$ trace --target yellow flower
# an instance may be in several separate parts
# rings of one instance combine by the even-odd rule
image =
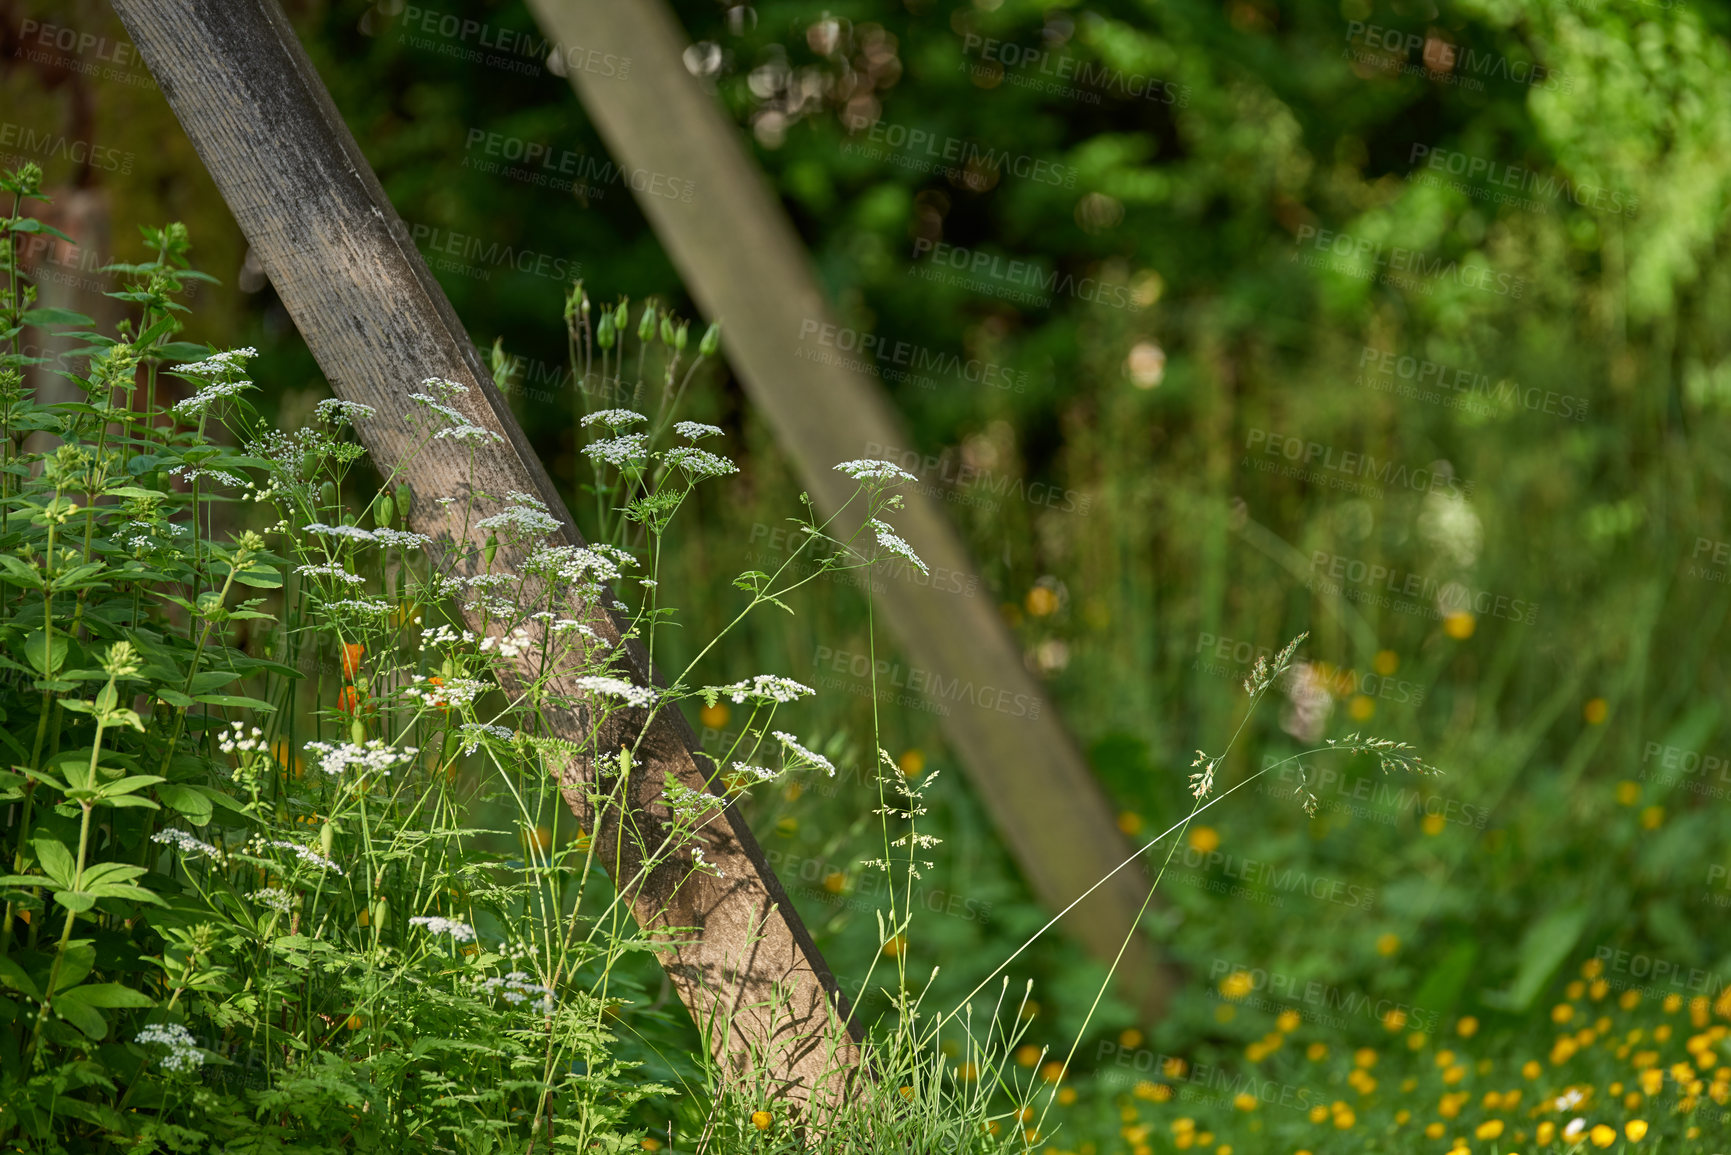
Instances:
[[[1473,615],[1466,611],[1458,611],[1448,614],[1444,619],[1444,628],[1448,636],[1456,640],[1464,640],[1471,637],[1475,628],[1475,620]]]
[[[1399,950],[1400,940],[1394,933],[1384,933],[1377,938],[1375,948],[1380,955],[1388,957],[1393,955]]]
[[[1232,1000],[1240,999],[1251,992],[1254,984],[1252,977],[1248,972],[1239,970],[1233,972],[1220,981],[1219,987],[1220,993],[1226,998]]]
[[[1397,1125],[1404,1125],[1411,1119],[1411,1112],[1404,1108],[1396,1112],[1395,1121]]]
[[[898,760],[898,767],[905,778],[917,778],[923,771],[925,763],[925,756],[922,751],[915,747],[904,752]]]
[[[1353,697],[1348,704],[1348,713],[1356,721],[1367,721],[1374,716],[1376,707],[1374,699],[1361,694]]]
[[[1397,1031],[1404,1027],[1407,1017],[1405,1011],[1397,1007],[1389,1010],[1383,1017],[1382,1021],[1384,1028],[1390,1031]]]
[[[1355,1125],[1356,1118],[1351,1109],[1335,1113],[1333,1122],[1336,1128],[1343,1130],[1349,1129]]]
[[[1434,1121],[1427,1125],[1424,1132],[1427,1137],[1433,1139],[1441,1139],[1446,1131],[1443,1123]]]
[[[1020,1046],[1015,1053],[1015,1060],[1021,1066],[1031,1068],[1037,1063],[1042,1053],[1041,1049],[1029,1043]]]
[[[1529,1080],[1537,1079],[1542,1073],[1543,1067],[1537,1060],[1530,1060],[1522,1066],[1521,1071],[1523,1077]]]
[[[1072,1105],[1077,1099],[1077,1093],[1075,1089],[1071,1087],[1064,1087],[1059,1092],[1057,1098],[1058,1103],[1065,1106]]]
[[[1326,1106],[1318,1104],[1310,1108],[1309,1115],[1310,1122],[1319,1124],[1325,1122],[1329,1116],[1329,1112]]]
[[[1475,1016],[1463,1016],[1457,1023],[1456,1030],[1462,1038],[1469,1038],[1476,1034],[1479,1024]]]
[[[1551,1143],[1555,1135],[1556,1127],[1552,1121],[1544,1121],[1538,1125],[1534,1141],[1540,1146],[1545,1146]]]
[[[1328,1052],[1327,1046],[1321,1042],[1313,1042],[1306,1048],[1306,1058],[1312,1061],[1319,1061],[1325,1058]]]
[[[1601,1148],[1609,1147],[1618,1138],[1615,1129],[1605,1124],[1597,1124],[1589,1131],[1589,1138],[1594,1145]]]
[[[728,705],[718,701],[715,705],[703,707],[699,712],[699,720],[703,726],[712,729],[720,729],[726,725],[730,717],[730,709]]]
[[[1040,1073],[1043,1080],[1050,1083],[1060,1082],[1064,1072],[1064,1064],[1054,1060],[1043,1065]]]
[[[751,1117],[752,1124],[759,1131],[767,1130],[773,1122],[773,1115],[768,1111],[760,1110],[753,1113]],[[911,1089],[903,1088],[904,1092]]]
[[[882,946],[882,953],[891,958],[898,958],[905,952],[907,945],[907,937],[901,934],[895,934]]]
[[[1239,1093],[1233,1100],[1234,1106],[1237,1110],[1246,1112],[1255,1110],[1258,1105],[1258,1101],[1255,1096],[1248,1093]]]
[[[1475,1137],[1482,1140],[1495,1139],[1503,1133],[1504,1125],[1501,1120],[1491,1119],[1479,1125],[1475,1132]]]
[[[1162,1067],[1162,1073],[1168,1078],[1174,1079],[1183,1077],[1188,1069],[1186,1061],[1178,1057],[1172,1057],[1165,1060]]]
[[[660,1140],[650,1137],[646,1137],[639,1143],[640,1149],[647,1151],[659,1151],[662,1146]]]
[[[1427,814],[1420,825],[1424,834],[1433,837],[1442,833],[1446,826],[1446,819],[1442,814]]]
[[[1220,844],[1220,836],[1212,827],[1204,826],[1198,826],[1191,830],[1187,837],[1188,844],[1193,849],[1202,853],[1208,853],[1214,851]]]
[[[1049,616],[1059,608],[1059,598],[1055,591],[1045,585],[1037,585],[1029,590],[1025,598],[1025,607],[1030,614],[1037,617]]]
[[[1382,650],[1377,653],[1373,660],[1373,668],[1378,675],[1385,677],[1392,675],[1399,669],[1399,656],[1393,650]]]
[[[1587,701],[1583,707],[1583,718],[1589,725],[1598,725],[1603,723],[1608,715],[1608,703],[1603,697],[1596,697]]]
[[[1560,1003],[1551,1010],[1551,1017],[1553,1021],[1560,1024],[1568,1022],[1574,1014],[1574,1009],[1569,1003]]]
[[[1355,1065],[1362,1068],[1370,1068],[1376,1064],[1378,1057],[1376,1051],[1370,1048],[1359,1048],[1354,1055]]]
[[[1296,1010],[1288,1009],[1281,1012],[1277,1019],[1277,1029],[1286,1033],[1295,1032],[1302,1022],[1302,1017]]]
[[[1640,824],[1644,829],[1653,830],[1662,825],[1664,818],[1664,807],[1655,805],[1642,810],[1640,817]]]
[[[1123,812],[1118,815],[1117,824],[1121,832],[1128,836],[1133,836],[1140,832],[1144,823],[1141,816],[1132,812]]]
[[[1142,1042],[1144,1037],[1141,1031],[1132,1027],[1125,1030],[1119,1035],[1119,1043],[1122,1048],[1131,1049],[1138,1047]]]

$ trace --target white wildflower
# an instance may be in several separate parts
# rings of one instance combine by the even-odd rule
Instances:
[[[857,481],[893,482],[908,481],[916,481],[914,475],[892,462],[876,459],[858,459],[838,464],[833,468],[846,474]]]
[[[581,426],[586,428],[598,423],[603,424],[610,430],[616,431],[626,426],[648,420],[645,416],[634,411],[623,409],[610,409],[596,412],[588,415],[581,420]]]
[[[431,539],[424,535],[408,531],[386,528],[381,528],[371,531],[376,542],[382,546],[393,547],[407,551],[419,550],[431,544]]]
[[[470,925],[460,921],[437,916],[415,916],[408,919],[411,925],[425,927],[432,934],[448,934],[455,940],[461,942],[473,941],[476,934]]]
[[[228,730],[220,732],[219,747],[225,754],[238,752],[246,753],[265,748],[265,744],[262,730],[255,726],[247,733],[242,722],[232,722]]]
[[[504,726],[475,722],[470,722],[462,725],[459,730],[462,744],[462,752],[466,755],[471,755],[478,749],[485,737],[491,737],[508,743],[515,740],[515,732]]]
[[[724,872],[714,865],[705,860],[702,845],[693,845],[692,854],[694,869],[700,872],[711,872],[717,877],[725,877]]]
[[[291,850],[302,863],[326,872],[333,872],[339,875],[345,875],[346,871],[335,862],[309,847],[287,840],[273,840],[267,844],[269,848]]]
[[[315,420],[333,425],[346,422],[352,425],[361,420],[375,416],[376,410],[372,407],[361,403],[335,398],[319,401],[315,408]]]
[[[669,450],[662,455],[665,464],[682,469],[697,479],[738,473],[738,467],[734,462],[717,454],[691,446],[681,446]]]
[[[303,749],[318,758],[319,768],[326,774],[336,776],[354,768],[362,773],[388,775],[393,767],[411,763],[419,752],[415,747],[394,747],[379,739],[370,739],[365,744],[345,743],[307,742]]]
[[[790,702],[815,694],[815,690],[789,678],[773,675],[758,675],[748,681],[742,681],[730,685],[705,688],[706,697],[709,692],[729,697],[735,704],[744,702],[748,697],[765,704]]]
[[[923,573],[929,573],[928,567],[915,553],[907,542],[894,532],[890,526],[878,519],[874,518],[866,523],[874,531],[879,546],[887,552],[900,556],[909,561]]]
[[[205,387],[191,396],[180,401],[171,407],[171,412],[183,417],[198,416],[220,399],[238,394],[254,387],[251,381],[240,381],[215,383]]]
[[[594,442],[584,447],[583,452],[594,459],[620,468],[642,459],[646,452],[646,435],[638,433],[626,435],[611,439]]]
[[[560,527],[560,522],[542,509],[538,509],[525,505],[513,505],[499,513],[479,520],[476,524],[479,529],[491,531],[500,530],[510,537],[521,539],[555,533]]]
[[[279,887],[267,887],[251,893],[252,899],[277,912],[287,914],[293,909],[297,896]]]
[[[196,1045],[194,1038],[183,1025],[171,1024],[152,1024],[145,1027],[135,1036],[134,1043],[141,1045],[161,1045],[168,1048],[168,1052],[160,1063],[165,1070],[176,1072],[200,1066],[205,1062],[205,1055]]]
[[[216,353],[201,362],[185,363],[174,366],[172,372],[197,376],[219,376],[232,371],[244,371],[245,361],[257,355],[257,350],[251,346]]]
[[[708,424],[690,421],[680,421],[675,424],[674,429],[679,436],[687,440],[696,441],[709,436],[724,436],[723,430],[716,426]]]
[[[324,608],[340,613],[349,612],[360,614],[386,614],[393,608],[387,601],[372,599],[343,599],[343,600],[324,602]]]
[[[530,1005],[536,1011],[543,1014],[550,1014],[554,1007],[554,996],[550,987],[532,981],[531,976],[523,972],[512,972],[503,977],[489,977],[481,983],[481,990],[486,994],[499,993],[512,1005],[520,1005],[528,1001],[531,995],[538,996]]]
[[[198,839],[186,832],[176,828],[165,828],[152,836],[152,841],[159,844],[171,843],[183,854],[200,854],[214,858],[220,857],[220,853],[215,846]]]
[[[333,537],[364,543],[372,543],[377,540],[373,532],[357,526],[339,524],[331,525],[315,522],[306,524],[304,531],[310,534]]]
[[[440,685],[432,685],[429,678],[417,674],[415,684],[405,689],[405,693],[436,708],[466,708],[479,696],[492,688],[490,684],[475,679],[455,677],[444,679]]]
[[[498,636],[488,636],[482,639],[479,650],[484,653],[495,649],[505,658],[516,658],[531,648],[533,641],[528,630],[522,627],[516,627],[508,635]]]
[[[474,442],[483,443],[503,443],[504,437],[498,433],[474,424],[464,424],[439,430],[434,436],[438,439],[448,439],[464,443]]]
[[[587,676],[576,679],[575,684],[580,688],[595,694],[620,699],[633,708],[643,708],[652,705],[658,695],[653,688],[638,686],[626,680],[607,676]]]
[[[364,579],[338,564],[330,563],[328,564],[309,564],[300,566],[295,569],[294,574],[305,577],[326,577],[348,585],[364,584]]]
[[[787,732],[775,731],[774,735],[786,748],[815,767],[823,769],[832,778],[835,774],[835,767],[827,758],[810,750]]]

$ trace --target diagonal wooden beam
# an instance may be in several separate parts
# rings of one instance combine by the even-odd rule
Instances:
[[[802,337],[833,319],[800,240],[740,140],[740,133],[682,64],[689,41],[662,0],[528,0],[529,6],[616,161],[631,173],[635,196],[702,311],[725,324],[724,352],[820,506],[832,513],[848,499],[852,486],[831,468],[839,460],[872,455],[869,446],[913,446],[875,377],[838,358],[833,365],[798,358]],[[936,501],[910,492],[897,529],[945,581],[888,581],[881,606],[908,657],[947,682],[995,689],[998,701],[1034,704],[1021,710],[957,707],[943,718],[946,735],[1039,899],[1059,910],[1121,864],[1131,852],[1097,783],[1009,636],[967,553]],[[1101,960],[1114,959],[1148,892],[1142,872],[1125,870],[1072,912],[1064,925]],[[1150,1020],[1162,1017],[1172,985],[1149,940],[1138,934],[1120,965],[1120,982]],[[629,59],[629,70],[587,63]],[[670,187],[693,189],[691,196],[668,196]]]
[[[534,494],[559,516],[563,545],[583,542],[547,475],[319,79],[275,0],[113,0],[116,9],[337,395],[377,410],[358,430],[382,474],[403,467],[415,494],[410,527],[444,542],[475,573],[485,531],[452,527],[436,497],[466,492]],[[705,857],[721,870],[719,878],[669,864],[630,892],[634,914],[648,928],[696,927],[662,958],[676,990],[699,1023],[711,1027],[718,1058],[737,1072],[770,1080],[774,1092],[799,1105],[844,1094],[859,1064],[858,1042],[837,984],[742,817],[729,804],[703,834]],[[694,790],[707,788],[694,734],[676,709],[658,712],[646,735],[629,788],[626,821],[655,846],[668,816],[659,791],[666,771]],[[433,377],[451,379],[469,388],[456,404],[470,421],[497,434],[502,443],[472,455],[451,441],[439,441],[410,460],[417,438],[406,421],[421,381]],[[617,879],[631,879],[643,860],[639,844],[604,819],[595,834]],[[582,816],[593,767],[570,763],[559,770],[567,802]],[[608,610],[581,603],[570,608],[614,644],[622,632]],[[557,714],[550,721],[558,735],[579,742],[588,733],[588,708]],[[630,743],[641,713],[603,729],[602,750]],[[637,682],[652,685],[654,674],[640,645],[629,649]],[[496,565],[521,562],[502,544]],[[581,693],[568,683],[555,688],[575,700]]]

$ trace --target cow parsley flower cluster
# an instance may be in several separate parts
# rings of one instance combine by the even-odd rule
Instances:
[[[435,435],[435,439],[446,439],[464,443],[503,443],[504,437],[499,433],[471,423],[465,423],[440,429]]]
[[[266,848],[291,850],[303,864],[325,872],[333,872],[339,875],[346,875],[346,871],[340,865],[311,848],[289,840],[275,840],[265,843],[262,839],[255,837],[251,845],[261,851]]]
[[[834,467],[837,471],[843,472],[856,481],[871,482],[911,482],[916,480],[915,476],[893,462],[877,459],[856,459],[838,464]]]
[[[368,544],[374,543],[377,539],[373,532],[357,526],[345,525],[330,525],[314,522],[304,526],[304,532],[323,537],[333,537]]]
[[[416,675],[415,684],[404,689],[406,694],[436,708],[466,708],[478,697],[491,688],[491,684],[475,679],[456,677],[436,681],[423,675]]]
[[[364,578],[349,571],[338,563],[328,563],[326,564],[308,564],[297,567],[294,571],[296,575],[304,577],[324,577],[349,585],[364,584]]]
[[[376,410],[372,407],[362,403],[334,398],[321,401],[315,406],[314,415],[316,420],[322,423],[337,425],[345,422],[352,425],[361,420],[375,416]]]
[[[583,452],[595,460],[620,468],[643,459],[647,451],[647,435],[637,433],[594,442],[584,447]]]
[[[560,522],[545,511],[545,507],[537,508],[528,505],[514,504],[501,512],[479,520],[476,524],[479,529],[489,531],[501,531],[510,539],[521,540],[542,536],[556,532],[560,527]]]
[[[622,700],[630,707],[645,708],[653,704],[658,694],[653,688],[639,686],[629,681],[614,677],[594,675],[577,678],[575,683],[578,687],[591,693]]]
[[[254,387],[251,381],[242,380],[238,381],[214,383],[201,389],[193,395],[178,402],[171,407],[171,412],[179,416],[188,417],[198,416],[220,399],[238,394]]]
[[[389,775],[393,767],[411,763],[419,752],[415,747],[394,747],[379,739],[371,739],[363,744],[314,741],[306,743],[303,750],[317,758],[319,768],[325,773],[334,777],[352,769],[368,774]]]
[[[473,941],[476,934],[470,925],[461,921],[437,916],[414,916],[408,920],[411,925],[424,927],[434,935],[447,934],[456,941],[465,942]]]
[[[786,748],[811,765],[822,769],[832,778],[835,774],[835,767],[827,758],[807,748],[790,734],[782,731],[776,731],[772,733]]]
[[[705,860],[703,846],[694,844],[691,849],[694,867],[695,871],[703,873],[712,873],[716,878],[725,877],[724,873],[720,868]]]
[[[693,421],[681,421],[674,424],[674,429],[678,436],[686,440],[695,441],[711,436],[724,436],[724,431],[717,426]]]
[[[471,755],[478,749],[485,737],[491,737],[508,743],[515,739],[515,732],[504,726],[475,722],[469,722],[462,725],[459,729],[461,748],[465,756]]]
[[[747,681],[742,681],[729,685],[704,688],[702,692],[706,699],[712,702],[714,696],[727,696],[735,703],[742,703],[748,698],[763,704],[778,704],[790,702],[815,694],[815,690],[789,678],[773,675],[758,675]]]
[[[879,547],[887,552],[904,558],[924,573],[929,573],[928,567],[917,555],[906,541],[893,531],[890,526],[878,519],[872,518],[867,524],[875,534]]]
[[[166,828],[151,836],[151,841],[160,844],[171,844],[184,855],[202,855],[214,858],[220,858],[220,851],[214,846],[200,840],[188,833],[176,828]]]
[[[419,550],[431,544],[431,539],[424,535],[409,531],[386,528],[380,528],[371,531],[375,541],[382,546],[393,547],[407,551]]]
[[[631,410],[621,409],[611,409],[596,412],[588,415],[581,420],[581,426],[587,428],[598,423],[604,425],[610,430],[615,432],[631,424],[648,421],[644,415]]]
[[[700,479],[737,473],[739,467],[730,460],[712,452],[691,446],[681,446],[666,451],[662,456],[664,463],[671,467],[680,468],[695,479]]]
[[[141,1045],[160,1045],[168,1048],[167,1054],[161,1059],[161,1066],[167,1071],[178,1072],[201,1066],[205,1061],[205,1055],[197,1046],[191,1033],[182,1024],[149,1024],[135,1036],[134,1043]]]
[[[172,371],[179,374],[214,377],[237,371],[245,371],[245,361],[257,355],[256,347],[244,347],[216,353],[202,361],[175,365]]]
[[[488,977],[479,984],[484,994],[499,993],[507,1002],[517,1005],[528,1003],[531,1008],[541,1014],[551,1014],[555,1003],[553,991],[545,985],[533,981],[531,976],[524,972],[511,972],[502,977]]]
[[[519,626],[511,630],[509,634],[500,636],[490,635],[481,640],[479,651],[485,653],[496,650],[503,658],[515,658],[528,651],[534,644],[529,632],[526,628]]]
[[[253,900],[268,908],[284,914],[290,913],[296,902],[296,896],[288,891],[278,887],[267,887],[251,893]]]
[[[366,615],[379,615],[388,613],[393,609],[392,605],[384,600],[374,599],[343,599],[323,603],[326,609],[339,613],[349,612]]]

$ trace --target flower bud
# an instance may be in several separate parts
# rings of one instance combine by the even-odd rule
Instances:
[[[637,334],[640,341],[647,342],[653,339],[655,332],[656,310],[653,300],[646,302],[640,321]]]
[[[490,534],[484,545],[483,553],[486,564],[490,567],[494,562],[498,548],[498,542],[496,534]]]
[[[675,329],[673,344],[676,351],[682,351],[687,347],[689,332],[689,322],[683,322]]]
[[[614,313],[614,326],[618,332],[623,333],[627,330],[628,322],[628,300],[621,300]]]
[[[333,482],[327,480],[319,488],[317,497],[319,509],[325,509],[335,505],[336,499],[336,488]]]
[[[700,355],[706,357],[713,356],[718,350],[721,330],[720,321],[715,321],[708,327],[700,341],[699,348]]]
[[[611,349],[615,342],[614,314],[610,311],[602,314],[596,330],[596,341],[599,347],[605,350]]]
[[[366,741],[366,731],[363,723],[358,716],[351,720],[351,741],[356,745],[364,745]]]
[[[675,331],[670,314],[663,313],[660,318],[660,336],[662,343],[670,346],[675,344]]]
[[[386,491],[380,493],[374,503],[373,512],[376,525],[381,528],[389,528],[394,518],[395,504],[390,492]]]
[[[335,829],[328,819],[323,825],[320,832],[320,851],[326,858],[330,857],[334,843]]]
[[[411,489],[408,483],[402,482],[395,488],[394,503],[396,511],[401,514],[406,524],[410,513],[412,496]]]

